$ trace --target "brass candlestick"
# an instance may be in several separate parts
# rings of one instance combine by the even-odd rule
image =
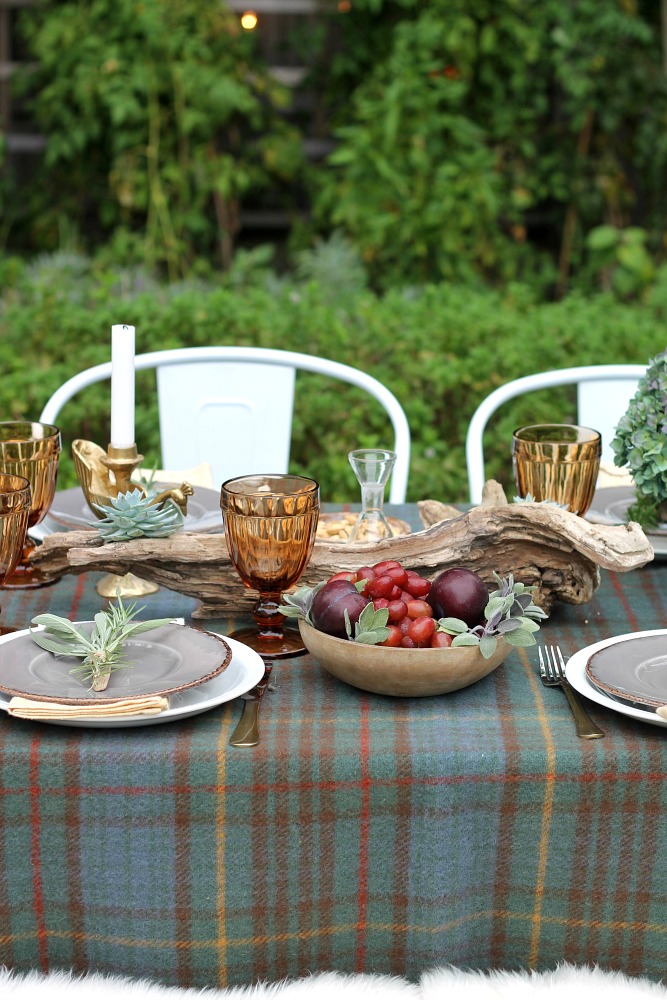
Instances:
[[[85,499],[94,515],[100,520],[104,516],[97,507],[108,505],[110,500],[122,493],[138,489],[146,496],[147,492],[144,487],[132,480],[132,475],[143,459],[135,444],[124,448],[117,448],[110,444],[106,452],[96,443],[77,438],[72,445],[72,450],[75,468]],[[134,597],[156,592],[160,587],[136,576],[132,573],[122,575],[108,574],[97,583],[96,590],[102,597],[113,598],[118,594],[122,597]],[[152,504],[159,506],[169,499],[173,500],[185,515],[187,511],[187,498],[195,492],[189,483],[183,481],[180,486],[162,491],[155,498]]]

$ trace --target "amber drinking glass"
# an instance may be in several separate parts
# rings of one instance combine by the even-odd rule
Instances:
[[[32,495],[30,515],[28,521],[28,529],[35,526],[43,520],[54,498],[61,445],[61,436],[57,427],[37,422],[25,421],[0,422],[0,472],[23,477],[29,481]],[[54,582],[56,578],[46,575],[28,561],[30,553],[35,547],[34,541],[26,536],[23,552],[15,570],[4,584],[9,588],[34,588]]]
[[[593,429],[574,425],[550,424],[538,424],[520,428],[514,432],[512,450],[515,483],[519,496],[525,498],[529,495],[536,501],[550,500],[581,516],[588,510],[592,501],[599,469],[601,450],[601,437],[599,432]]]
[[[6,581],[12,574],[23,552],[31,505],[31,493],[29,480],[19,476],[0,474],[0,587],[4,586]],[[15,630],[8,627],[0,627],[0,634],[6,634]]]
[[[306,567],[314,545],[319,512],[319,485],[314,480],[299,476],[266,474],[240,477],[225,481],[221,490],[221,503],[228,549],[232,561],[244,585],[259,592],[259,599],[254,608],[256,627],[234,631],[232,637],[248,645],[268,660],[297,655],[306,651],[298,632],[283,628],[284,617],[278,610],[283,592],[297,581]]]

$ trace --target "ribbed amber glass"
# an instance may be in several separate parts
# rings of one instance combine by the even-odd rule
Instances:
[[[284,590],[296,583],[306,567],[314,545],[319,512],[319,486],[315,481],[304,477],[285,475],[260,475],[235,478],[222,484],[221,501],[227,544],[231,560],[245,586],[258,591],[260,596],[254,610],[257,629],[236,632],[231,635],[249,645],[267,659],[297,654],[306,650],[297,632],[283,629],[284,617],[277,611]]]
[[[23,477],[30,482],[32,499],[27,528],[33,527],[42,521],[51,505],[55,494],[59,459],[61,448],[61,436],[57,427],[32,421],[0,422],[0,472]],[[24,550],[15,571],[6,582],[6,587],[37,587],[52,582],[54,578],[45,576],[28,562],[28,557],[35,544],[27,535]]]
[[[522,427],[514,432],[512,449],[514,477],[518,495],[524,498],[529,495],[536,501],[549,500],[564,506],[573,513],[583,516],[591,505],[599,469],[601,450],[601,435],[594,429],[573,425],[541,424]]]

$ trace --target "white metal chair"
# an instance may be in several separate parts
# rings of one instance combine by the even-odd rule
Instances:
[[[135,355],[135,370],[156,369],[163,468],[184,469],[202,462],[210,462],[216,486],[235,475],[269,472],[286,472],[288,468],[296,369],[327,376],[356,386],[366,391],[381,404],[391,420],[397,457],[390,484],[389,502],[402,503],[405,499],[409,467],[411,437],[407,418],[397,398],[379,381],[362,371],[335,361],[295,352],[251,347],[213,346],[167,350]],[[80,372],[62,385],[47,402],[39,419],[54,424],[63,405],[82,388],[111,377],[111,361]]]
[[[601,365],[576,367],[533,374],[509,382],[499,387],[483,400],[475,412],[469,425],[466,441],[466,457],[471,504],[480,504],[485,477],[484,466],[483,434],[489,418],[504,403],[516,397],[535,390],[577,383],[578,421],[580,425],[592,427],[599,431],[602,437],[602,462],[614,462],[611,446],[617,423],[626,410],[630,400],[636,391],[638,380],[646,373],[646,365]]]

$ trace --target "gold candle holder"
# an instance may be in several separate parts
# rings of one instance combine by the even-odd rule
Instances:
[[[85,499],[93,514],[100,520],[104,515],[96,508],[108,505],[110,500],[122,493],[138,489],[146,496],[147,492],[144,487],[132,480],[133,473],[140,466],[144,456],[138,453],[136,442],[129,447],[117,448],[110,444],[106,452],[96,443],[77,438],[72,445],[72,450],[75,468]],[[112,598],[118,595],[122,598],[143,596],[158,591],[158,586],[131,573],[122,575],[108,574],[97,583],[96,590],[101,597]],[[183,481],[179,487],[167,489],[158,494],[153,502],[157,506],[171,498],[180,508],[184,516],[187,512],[187,498],[195,492],[189,483]]]

